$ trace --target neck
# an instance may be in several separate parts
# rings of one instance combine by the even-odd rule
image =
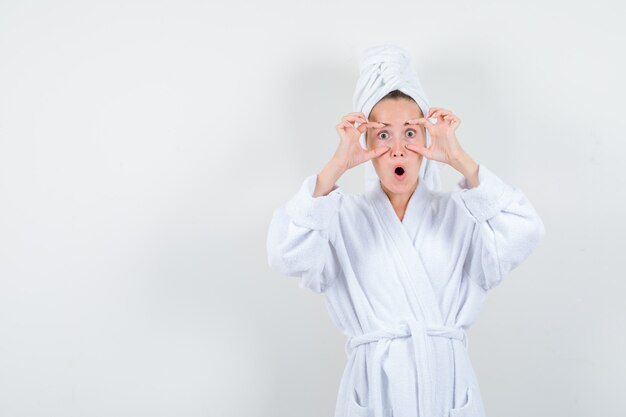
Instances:
[[[409,201],[412,195],[415,191],[419,182],[419,178],[417,183],[408,191],[404,193],[394,193],[385,187],[381,181],[381,186],[383,190],[388,197],[393,208],[401,220],[402,220],[407,207]]]

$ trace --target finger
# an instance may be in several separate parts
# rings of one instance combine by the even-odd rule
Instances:
[[[344,131],[349,129],[353,129],[355,128],[353,124],[349,122],[343,122],[342,124]]]
[[[443,109],[439,107],[430,107],[429,111],[426,117],[424,118],[431,118],[434,112]]]
[[[337,125],[336,126],[336,131],[341,134],[344,133],[345,133],[346,129],[354,128],[354,126],[347,121],[343,121],[345,122],[340,123]]]
[[[411,124],[415,124],[423,126],[429,128],[434,126],[435,125],[426,118],[415,118],[417,119],[413,119],[407,120],[407,122],[405,123]]]
[[[349,114],[342,117],[342,121],[348,121],[353,123],[354,122],[358,121],[362,123],[366,123],[368,121],[364,114],[360,112],[352,112],[354,113],[349,113]]]
[[[449,114],[445,116],[444,115],[443,119],[449,122],[451,126],[457,126],[460,124],[461,120],[456,115],[452,114]]]
[[[443,116],[451,114],[450,112],[444,109],[440,109],[442,110],[438,110],[434,113],[433,113],[432,117],[435,118],[440,119],[438,118],[443,118]]]
[[[358,124],[360,125],[368,123],[367,121],[359,118],[355,118],[357,119],[348,119],[343,121],[349,123],[354,127]]]
[[[357,124],[355,123],[363,124],[368,122],[358,116],[344,116],[346,117],[342,118],[342,122],[350,123],[353,127]]]
[[[416,144],[405,144],[406,148],[423,156],[430,159],[430,153],[431,153],[430,149],[426,148],[423,144],[418,143]]]
[[[458,119],[458,116],[451,112],[442,112],[443,117],[445,118],[445,117]]]
[[[430,112],[429,110],[429,114],[428,118],[432,118],[434,117],[438,118],[443,115],[448,115],[453,113],[448,109],[437,107],[439,108],[432,108]]]
[[[353,129],[356,127],[348,120],[345,121],[337,125],[336,128],[337,132],[341,134],[346,132],[346,130]],[[368,123],[360,124],[356,129],[362,134],[367,128],[376,127],[377,127],[381,124],[377,122],[370,122]]]
[[[382,123],[378,122],[367,122],[369,123],[361,124],[357,129],[358,131],[362,133],[365,132],[366,129],[371,128],[378,128],[386,126]]]
[[[387,152],[392,148],[388,146],[380,146],[366,152],[367,161],[368,160],[380,157],[382,155]]]
[[[350,112],[352,113],[347,113],[344,117],[354,116],[355,117],[362,117],[362,118],[366,119],[366,117],[364,113],[360,112]]]

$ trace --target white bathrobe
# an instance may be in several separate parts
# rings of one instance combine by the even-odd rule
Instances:
[[[334,324],[347,336],[346,351],[348,358],[341,380],[334,417],[486,417],[477,379],[469,359],[466,331],[475,320],[489,290],[499,284],[506,275],[528,257],[544,236],[544,225],[531,203],[519,189],[505,183],[481,163],[479,167],[479,187],[469,188],[464,178],[458,182],[458,188],[450,192],[430,191],[420,180],[401,222],[379,183],[362,194],[345,194],[337,184],[327,196],[312,197],[317,175],[307,176],[298,192],[283,206],[274,211],[267,237],[268,261],[271,267],[285,275],[298,277],[300,286],[325,295],[326,304]]]

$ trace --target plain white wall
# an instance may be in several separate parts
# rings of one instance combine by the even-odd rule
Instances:
[[[489,416],[617,416],[623,414],[625,275],[622,269],[625,231],[623,76],[625,72],[621,2],[511,1],[427,2],[416,1],[278,2],[122,1],[4,1],[0,3],[0,410],[1,416],[332,416],[345,358],[343,337],[329,319],[321,296],[299,288],[296,280],[268,269],[264,242],[272,211],[293,195],[305,177],[320,170],[333,153],[338,140],[334,125],[348,112],[363,48],[388,41],[408,48],[432,105],[452,109],[463,121],[456,135],[471,156],[526,193],[544,220],[547,235],[538,249],[493,292],[470,333],[470,352]],[[338,182],[349,192],[362,191],[362,167],[356,167]],[[443,175],[448,190],[461,175],[448,168]]]

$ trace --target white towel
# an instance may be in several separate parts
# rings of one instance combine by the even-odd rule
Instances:
[[[363,112],[368,119],[372,109],[379,100],[393,90],[399,90],[413,98],[421,109],[424,117],[428,114],[430,107],[416,72],[412,65],[410,55],[406,49],[392,44],[382,44],[366,48],[360,65],[359,76],[353,98],[353,111]],[[441,187],[441,181],[439,173],[439,162],[423,157],[419,177],[432,191],[439,191]],[[371,160],[365,163],[365,184],[366,190],[377,184],[379,180]],[[366,148],[365,133],[361,135],[360,142],[363,148]],[[430,146],[431,142],[430,135],[426,129],[426,147]]]

